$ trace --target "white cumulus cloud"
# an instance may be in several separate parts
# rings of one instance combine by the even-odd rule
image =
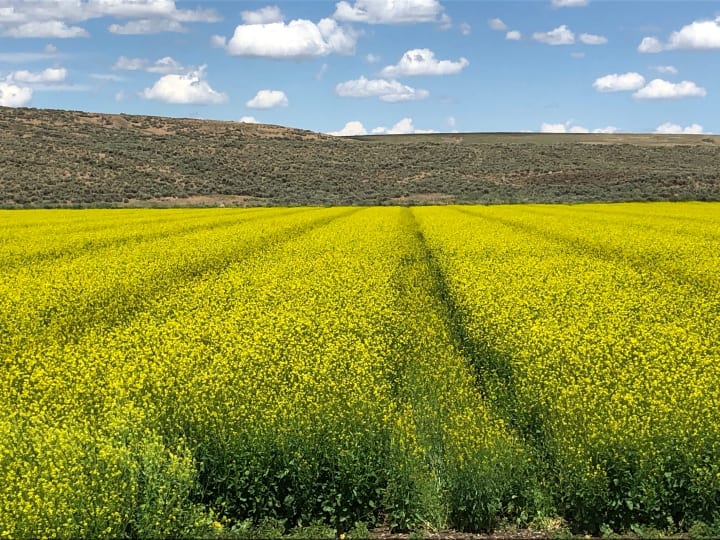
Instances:
[[[588,0],[552,0],[551,3],[552,6],[557,8],[568,7],[582,7],[588,5]]]
[[[637,50],[641,53],[658,53],[663,50],[663,46],[659,39],[655,37],[645,37],[639,45]]]
[[[68,26],[65,22],[59,21],[34,21],[18,25],[5,28],[0,27],[0,36],[19,38],[53,38],[62,39],[69,38],[88,37],[89,33],[83,28],[76,26]]]
[[[439,21],[439,26],[438,28],[442,31],[446,31],[451,29],[452,27],[452,19],[447,13],[443,13],[440,17],[438,23]]]
[[[415,126],[412,118],[407,117],[401,119],[391,127],[380,126],[376,127],[371,130],[371,134],[385,134],[389,135],[404,134],[423,134],[436,133],[431,129],[419,129]],[[368,131],[360,121],[351,121],[346,123],[341,130],[327,133],[330,135],[339,136],[354,136],[367,135]]]
[[[662,65],[660,66],[654,66],[653,68],[656,72],[666,74],[670,74],[674,75],[678,74],[678,70],[675,66],[671,65]]]
[[[610,74],[599,78],[594,81],[593,86],[598,92],[612,92],[637,90],[641,88],[645,85],[645,79],[641,74],[634,72],[629,72],[622,74]]]
[[[590,133],[603,134],[601,133],[610,134],[615,133],[620,130],[614,126],[609,126],[601,128],[598,128],[591,130],[583,126],[578,125],[574,125],[573,121],[570,120],[563,123],[542,123],[540,131],[544,133],[566,133],[579,134]]]
[[[414,88],[394,80],[378,79],[368,79],[362,76],[359,79],[347,81],[336,85],[336,94],[342,97],[376,97],[383,101],[392,103],[419,100],[429,97],[429,93],[427,90]]]
[[[266,24],[280,22],[284,19],[283,15],[279,7],[275,6],[269,6],[252,11],[250,10],[242,11],[241,14],[242,19],[245,24]]]
[[[328,133],[329,135],[340,136],[351,136],[366,135],[367,131],[363,124],[359,121],[348,121],[343,128],[338,131]]]
[[[255,124],[259,123],[257,119],[255,117],[251,116],[244,116],[240,118],[239,122],[242,123]]]
[[[443,22],[442,17],[444,9],[438,0],[355,0],[354,2],[342,1],[337,3],[333,19],[350,22],[359,22],[373,24],[403,24],[416,23]],[[446,18],[443,23],[447,24],[450,19]]]
[[[169,74],[162,77],[150,88],[146,88],[141,95],[145,98],[175,104],[218,104],[226,102],[228,98],[225,94],[216,91],[205,81],[204,66],[199,69],[185,74]]]
[[[121,55],[112,68],[115,70],[135,71],[142,70],[150,73],[167,74],[176,74],[188,71],[185,67],[171,57],[163,57],[153,62],[147,59],[135,58],[129,58]]]
[[[541,132],[546,133],[589,133],[588,129],[582,126],[578,126],[572,125],[569,121],[564,123],[543,123],[541,126]]]
[[[518,41],[522,39],[522,35],[520,31],[515,30],[511,30],[506,33],[505,39],[507,40]]]
[[[171,57],[167,56],[159,59],[153,63],[151,63],[145,68],[146,72],[163,74],[180,73],[186,69],[182,65]]]
[[[691,125],[684,127],[680,125],[667,122],[660,125],[656,128],[655,133],[662,134],[703,134],[705,133],[702,125],[695,123]]]
[[[536,41],[550,45],[572,45],[575,41],[575,35],[565,24],[547,32],[535,32],[532,37]]]
[[[289,105],[289,101],[286,95],[283,91],[273,90],[260,90],[251,100],[247,101],[245,105],[250,108],[259,109],[268,109],[278,107],[286,107]]]
[[[120,56],[116,62],[113,67],[113,69],[118,70],[129,70],[127,71],[144,70],[150,63],[150,61],[145,59],[135,58],[132,59],[124,56]]]
[[[707,93],[705,89],[690,81],[683,81],[678,83],[674,83],[660,79],[654,79],[645,86],[632,95],[637,99],[676,99],[688,97],[704,97]]]
[[[507,25],[499,18],[495,18],[488,21],[488,25],[490,29],[498,31],[504,31],[508,29]]]
[[[10,77],[13,81],[28,84],[35,84],[56,83],[64,81],[67,76],[67,70],[64,68],[49,68],[39,72],[32,72],[25,70],[16,71],[11,73]]]
[[[435,76],[457,74],[470,64],[466,58],[461,58],[456,61],[436,59],[434,52],[429,49],[414,49],[406,52],[397,64],[385,67],[380,73],[383,77],[394,78],[405,76],[426,76],[431,75]]]
[[[140,19],[130,21],[124,24],[113,24],[108,27],[109,32],[121,35],[145,35],[169,32],[182,33],[188,31],[182,24],[177,21],[162,19]]]
[[[318,57],[333,54],[354,54],[358,35],[353,29],[339,26],[333,19],[323,19],[316,24],[310,20],[298,19],[288,23],[280,22],[265,24],[246,24],[237,26],[233,35],[227,42],[225,48],[228,54],[236,56],[263,57],[278,59],[298,59]],[[215,36],[215,41],[219,43],[221,36]]]
[[[590,45],[602,45],[607,44],[608,40],[605,36],[586,33],[582,33],[580,36],[580,41],[585,44]]]
[[[217,48],[225,48],[227,45],[227,39],[225,36],[217,35],[212,35],[210,39],[210,43],[212,47]]]
[[[544,133],[567,133],[567,127],[565,123],[542,123],[540,131]]]
[[[679,30],[672,33],[665,48],[670,50],[677,49],[698,49],[703,50],[720,49],[720,16],[714,20],[696,21],[683,27]]]
[[[612,134],[617,133],[620,131],[618,127],[612,126],[605,126],[607,127],[593,129],[591,133],[602,134]]]
[[[221,18],[212,10],[203,9],[191,10],[178,8],[173,0],[1,0],[0,5],[0,35],[10,37],[35,37],[67,38],[88,37],[88,31],[75,24],[102,17],[112,17],[129,23],[113,25],[110,30],[119,33],[145,33],[161,31],[178,31],[182,22],[217,22]]]
[[[400,120],[390,128],[380,127],[374,128],[372,131],[373,134],[386,134],[390,135],[399,134],[426,134],[435,133],[435,131],[431,129],[420,129],[416,128],[412,118],[407,117]]]
[[[22,107],[26,105],[31,101],[33,93],[33,89],[26,87],[22,87],[6,82],[0,82],[0,106],[11,107]]]
[[[715,50],[720,49],[720,16],[712,20],[698,20],[684,26],[679,30],[672,32],[666,43],[662,43],[662,41],[656,37],[644,37],[637,49],[642,53],[656,53],[666,50]]]
[[[82,11],[83,18],[88,19],[93,17],[112,16],[119,18],[142,19],[167,19],[182,22],[218,22],[221,18],[212,10],[194,10],[178,9],[174,0],[89,0],[85,3],[80,3],[73,0],[66,0],[67,5],[80,4]]]

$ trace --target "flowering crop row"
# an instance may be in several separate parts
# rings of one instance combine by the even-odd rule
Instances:
[[[557,513],[582,530],[596,530],[604,523],[620,530],[636,523],[687,526],[694,519],[710,519],[720,496],[720,428],[718,424],[718,264],[720,219],[715,204],[549,207],[197,210],[21,211],[0,214],[0,537],[158,537],[211,535],[244,521],[282,520],[288,527],[321,519],[342,533],[359,520],[404,529],[427,526],[482,530]]]
[[[694,520],[712,520],[720,499],[720,370],[720,281],[720,214],[717,204],[678,204],[551,207],[543,206],[421,210],[417,212],[426,239],[446,277],[451,297],[473,344],[475,360],[488,397],[534,449],[547,467],[548,487],[561,514],[582,529],[597,530],[604,525],[623,531],[640,522],[661,528],[687,526]]]
[[[87,230],[63,243],[51,239],[27,245],[29,264],[13,264],[3,275],[3,325],[11,329],[4,341],[0,433],[0,534],[15,536],[141,536],[196,535],[200,526],[221,515],[230,520],[278,518],[294,525],[319,518],[344,531],[360,520],[376,522],[382,514],[395,527],[406,528],[453,519],[470,527],[491,527],[501,511],[520,513],[512,505],[517,474],[525,466],[520,445],[508,435],[501,420],[490,415],[475,389],[473,374],[449,338],[442,305],[428,286],[427,267],[407,209],[312,209],[270,212],[176,212],[189,218],[148,225],[142,213],[102,215],[104,220],[126,219],[101,231],[97,245],[87,241],[96,227],[75,213],[58,225],[72,230],[72,219]],[[43,219],[41,215],[17,213],[3,218]]]

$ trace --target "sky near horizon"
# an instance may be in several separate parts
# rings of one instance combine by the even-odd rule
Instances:
[[[720,133],[720,2],[569,0],[498,1],[420,0],[211,1],[133,0],[0,0],[0,105],[270,123],[336,134],[498,131]]]

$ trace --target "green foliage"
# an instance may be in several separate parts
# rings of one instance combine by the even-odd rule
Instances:
[[[720,514],[718,514],[712,522],[708,523],[701,521],[694,522],[688,529],[689,536],[693,539],[711,539],[720,537]]]
[[[366,523],[364,522],[355,522],[352,528],[348,532],[346,537],[350,540],[369,540],[370,536],[370,532]]]
[[[313,540],[335,540],[337,537],[337,531],[333,528],[327,526],[320,521],[316,521],[306,526],[299,526],[291,531],[288,538],[302,540],[302,539]]]
[[[285,532],[286,528],[285,521],[274,518],[266,517],[261,520],[253,532],[253,536],[258,539],[273,539],[280,538]]]

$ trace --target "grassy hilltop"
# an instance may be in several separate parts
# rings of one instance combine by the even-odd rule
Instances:
[[[0,108],[0,207],[87,206],[150,206],[365,205],[466,203],[573,202],[644,200],[720,200],[720,137],[704,135],[506,134],[449,134],[340,138],[284,127],[186,119],[44,110]]]

